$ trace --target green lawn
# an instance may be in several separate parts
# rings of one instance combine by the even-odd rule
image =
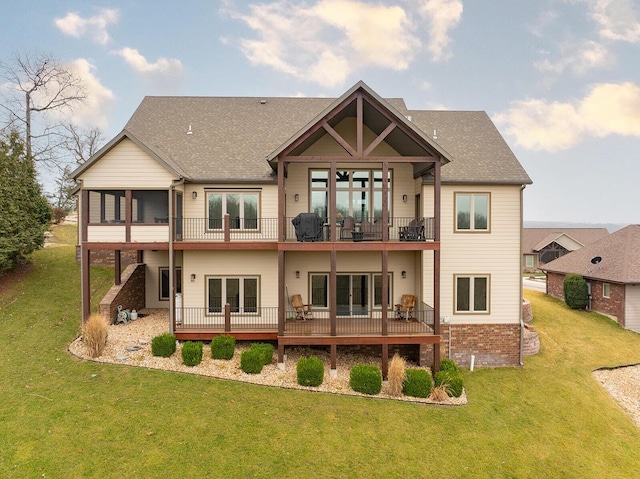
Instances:
[[[640,335],[625,331],[600,315],[569,311],[563,304],[535,293],[529,293],[542,346],[541,354],[525,359],[525,368],[463,371],[470,404],[463,407],[428,406],[401,402],[278,389],[181,374],[80,361],[71,357],[65,348],[78,332],[80,321],[79,267],[74,261],[74,247],[70,245],[42,250],[33,255],[34,272],[0,295],[0,478],[88,478],[161,477],[290,478],[313,477],[385,478],[434,477],[627,478],[640,476],[640,431],[591,376],[593,368],[640,362]],[[96,291],[105,291],[113,277],[111,270],[96,268],[91,275]],[[58,241],[73,242],[71,226],[55,228]]]

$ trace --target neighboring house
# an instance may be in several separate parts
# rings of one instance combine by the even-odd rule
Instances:
[[[438,366],[441,352],[467,366],[473,354],[476,366],[518,365],[521,359],[521,277],[519,269],[523,187],[532,182],[485,112],[407,110],[403,99],[383,99],[361,81],[338,98],[298,98],[146,97],[121,132],[72,175],[79,183],[83,318],[90,314],[90,252],[112,249],[116,262],[114,282],[143,292],[122,307],[169,308],[171,330],[180,339],[206,340],[225,332],[246,340],[277,341],[279,363],[289,345],[323,345],[329,347],[335,370],[338,345],[365,345],[381,352],[384,375],[391,348]],[[139,265],[123,279],[119,265],[120,251],[137,250]],[[307,321],[298,321],[289,299],[299,293],[312,310]],[[413,311],[395,313],[403,295],[412,295]],[[111,314],[123,296],[110,300]]]
[[[609,234],[606,228],[523,228],[522,252],[523,256],[523,272],[528,273],[532,273],[541,268],[545,264],[558,258],[570,252],[581,248],[608,235]]]
[[[547,272],[547,294],[564,300],[563,290],[564,276],[569,273],[582,275],[588,282],[590,293],[590,302],[589,309],[614,317],[621,326],[640,333],[640,225],[630,225],[611,234],[579,250],[570,253],[542,267]]]

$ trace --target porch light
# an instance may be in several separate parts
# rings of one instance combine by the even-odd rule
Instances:
[[[401,273],[402,278],[405,279],[406,279],[406,272],[404,269]]]
[[[191,282],[194,282],[196,278],[196,274],[194,273],[192,273],[190,277],[191,277]]]
[[[295,274],[296,274],[296,278],[299,279],[300,277],[300,271],[297,270]]]
[[[405,194],[402,197],[404,203],[405,201],[405,204],[408,200],[408,196],[409,195]]]
[[[192,194],[192,198],[195,199],[197,198],[197,191],[193,191]]]
[[[296,193],[294,196],[294,201],[297,202],[299,201],[299,194]]]

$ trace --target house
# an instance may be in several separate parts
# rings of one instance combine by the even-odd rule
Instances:
[[[633,331],[640,333],[640,225],[629,225],[597,241],[547,264],[543,268],[547,274],[547,294],[564,300],[563,287],[565,274],[580,274],[586,279],[589,287],[590,299],[589,309],[611,316],[622,326]]]
[[[477,366],[519,365],[521,358],[521,275],[520,271],[522,190],[532,182],[485,112],[408,110],[402,99],[384,99],[361,81],[337,98],[145,97],[121,133],[72,174],[78,183],[83,317],[90,315],[90,262],[92,251],[114,251],[114,291],[105,302],[111,316],[117,308],[169,308],[171,330],[181,340],[206,340],[225,332],[239,339],[277,341],[279,363],[290,345],[313,345],[331,348],[332,370],[337,367],[337,347],[352,346],[372,348],[381,354],[384,375],[390,353],[396,350],[437,367],[442,354],[468,366],[473,355]],[[138,262],[121,274],[119,258],[123,251],[136,251]],[[295,312],[290,297],[299,294],[312,311],[308,318]],[[403,295],[413,295],[411,311],[401,311]]]
[[[523,261],[522,265],[524,273],[532,273],[541,268],[545,264],[558,258],[569,252],[574,251],[602,238],[609,234],[606,228],[523,228],[523,236],[522,247]]]

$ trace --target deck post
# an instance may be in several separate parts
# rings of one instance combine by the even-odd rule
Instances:
[[[223,216],[224,240],[226,242],[230,242],[230,217],[228,213]]]
[[[82,321],[85,322],[88,318],[90,314],[90,250],[85,245],[81,245],[81,272],[82,316]]]
[[[121,250],[114,250],[114,284],[117,285],[121,285],[122,281],[121,274]]]
[[[224,307],[224,312],[225,324],[224,329],[227,333],[231,331],[231,315],[230,317],[231,311],[230,304],[226,303]]]
[[[337,254],[335,250],[330,251],[330,270],[331,268],[330,277],[330,318],[331,322],[330,331],[331,336],[337,336],[337,275],[336,271],[337,267]]]
[[[381,370],[382,374],[383,380],[387,380],[388,378],[388,365],[389,345],[385,343],[382,346]]]
[[[331,377],[337,377],[337,345],[335,344],[331,344],[330,347],[330,369],[331,369],[330,373]]]
[[[382,326],[381,333],[384,337],[388,335],[388,325],[387,321],[388,317],[388,293],[387,295],[388,287],[388,253],[387,249],[382,251],[381,286],[382,293],[381,300],[381,320]]]

